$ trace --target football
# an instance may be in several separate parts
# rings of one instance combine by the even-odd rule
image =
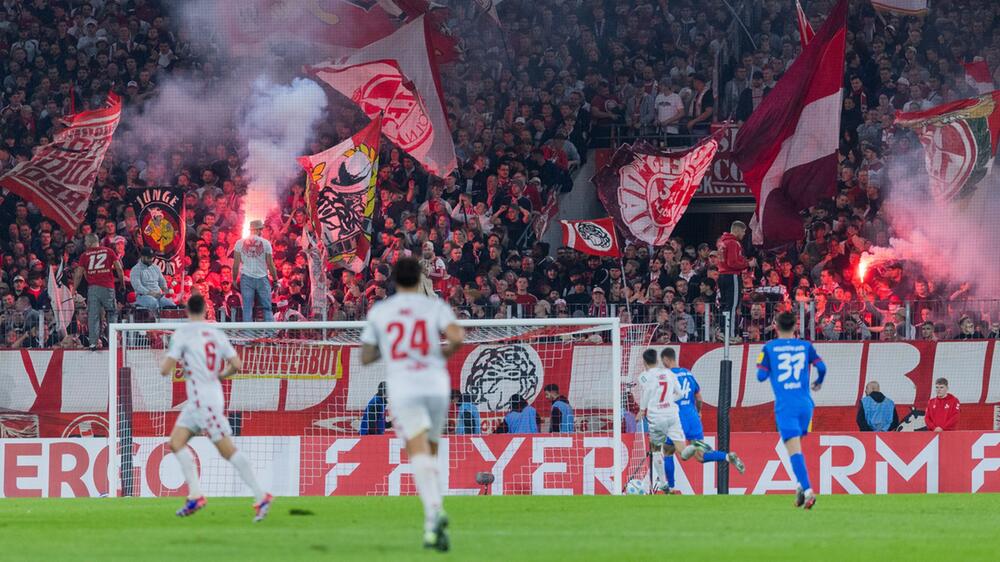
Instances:
[[[647,484],[645,480],[636,479],[632,479],[627,483],[626,488],[626,495],[648,495],[648,488]]]

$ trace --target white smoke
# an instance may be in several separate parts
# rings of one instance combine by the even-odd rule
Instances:
[[[313,135],[313,131],[323,116],[327,103],[326,94],[320,86],[311,80],[296,78],[290,84],[284,85],[271,83],[267,78],[261,77],[254,83],[248,109],[239,132],[247,143],[247,157],[245,171],[249,178],[247,218],[264,218],[265,213],[276,206],[279,189],[286,185],[302,171],[296,160],[303,152]]]
[[[328,105],[327,95],[317,83],[301,76],[301,67],[328,59],[329,53],[321,48],[296,48],[288,43],[287,31],[265,27],[255,28],[261,47],[248,53],[227,30],[234,17],[249,18],[262,3],[239,0],[179,0],[170,5],[173,17],[195,42],[201,63],[223,70],[224,78],[208,80],[185,77],[184,69],[173,73],[160,73],[156,78],[158,85],[153,96],[141,105],[129,105],[123,118],[124,129],[116,140],[129,159],[147,157],[135,151],[142,146],[178,146],[183,143],[206,144],[223,144],[240,152],[243,162],[242,174],[249,186],[244,208],[246,220],[262,218],[276,208],[280,196],[302,170],[296,161],[318,135],[317,128],[323,122]],[[237,7],[237,13],[227,13]]]
[[[975,193],[967,199],[946,204],[936,202],[930,194],[922,147],[917,145],[909,152],[891,155],[887,161],[889,181],[884,213],[894,233],[888,248],[874,247],[863,258],[868,264],[892,260],[905,260],[916,266],[909,273],[919,278],[925,278],[952,289],[971,281],[975,297],[995,299],[1000,295],[1000,268],[996,256],[1000,241],[1000,170],[996,170],[979,182]]]

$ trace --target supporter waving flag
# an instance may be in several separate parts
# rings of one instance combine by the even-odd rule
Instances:
[[[405,25],[393,34],[358,50],[350,56],[309,68],[312,74],[349,98],[371,118],[383,112],[384,118],[383,132],[389,140],[411,155],[435,175],[446,176],[456,168],[456,153],[447,119],[437,66],[431,54],[429,39],[429,23],[424,16]]]
[[[307,173],[306,201],[313,231],[320,234],[319,238],[331,263],[357,273],[367,266],[370,254],[372,227],[376,202],[376,186],[380,135],[382,120],[379,115],[370,124],[356,134],[330,149],[314,155],[299,158],[299,162]]]
[[[0,178],[0,185],[37,206],[45,216],[54,220],[67,232],[74,232],[84,219],[98,170],[110,145],[121,116],[121,99],[111,92],[107,98],[108,107],[77,113],[67,118],[67,127],[55,134],[52,142],[36,149],[31,159],[20,163]]]
[[[799,212],[836,193],[839,138],[848,0],[839,0],[820,30],[739,131],[734,148],[734,157],[757,201],[753,243],[771,246],[803,238],[803,224]]]

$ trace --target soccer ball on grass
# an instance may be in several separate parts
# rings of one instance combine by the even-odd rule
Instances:
[[[647,483],[643,480],[637,479],[632,479],[627,483],[625,491],[627,495],[648,495],[648,487]]]

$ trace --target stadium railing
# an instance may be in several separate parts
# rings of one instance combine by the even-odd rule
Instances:
[[[680,150],[694,145],[708,134],[693,134],[669,133],[659,126],[650,126],[636,127],[620,124],[615,124],[607,127],[596,127],[592,128],[591,146],[597,148],[615,148],[624,144],[629,144],[642,140],[661,147]]]
[[[973,320],[977,332],[987,339],[1000,336],[1000,299],[961,299],[957,300],[929,299],[836,303],[831,297],[818,314],[816,300],[785,300],[783,294],[757,293],[743,298],[733,334],[737,341],[765,341],[771,337],[771,323],[776,313],[787,310],[796,314],[801,320],[801,337],[811,340],[881,340],[888,324],[892,323],[900,340],[924,339],[918,327],[929,321],[934,324],[934,338],[940,340],[957,338],[960,333],[959,321],[966,316]],[[624,324],[655,324],[657,328],[652,337],[661,343],[678,340],[676,322],[681,317],[687,322],[688,342],[722,342],[722,316],[718,306],[690,302],[685,304],[683,314],[676,312],[673,305],[644,298],[638,302],[609,304],[601,306],[586,304],[531,305],[509,304],[457,305],[453,307],[460,318],[470,320],[536,318],[566,318],[599,317],[617,318]],[[0,349],[83,348],[87,342],[78,335],[87,328],[87,310],[85,305],[67,309],[23,310],[11,309],[0,313]],[[311,321],[362,321],[371,302],[363,299],[354,305],[317,310],[275,309],[275,320],[292,322]],[[122,323],[170,321],[184,316],[181,310],[163,310],[157,314],[129,305],[120,309],[119,318]],[[215,310],[214,319],[221,324],[241,320],[242,312],[221,308]],[[845,329],[844,323],[853,319],[858,326],[857,335]],[[61,325],[57,318],[70,319],[67,326]],[[911,326],[905,333],[900,325]],[[262,318],[259,309],[255,317]]]

